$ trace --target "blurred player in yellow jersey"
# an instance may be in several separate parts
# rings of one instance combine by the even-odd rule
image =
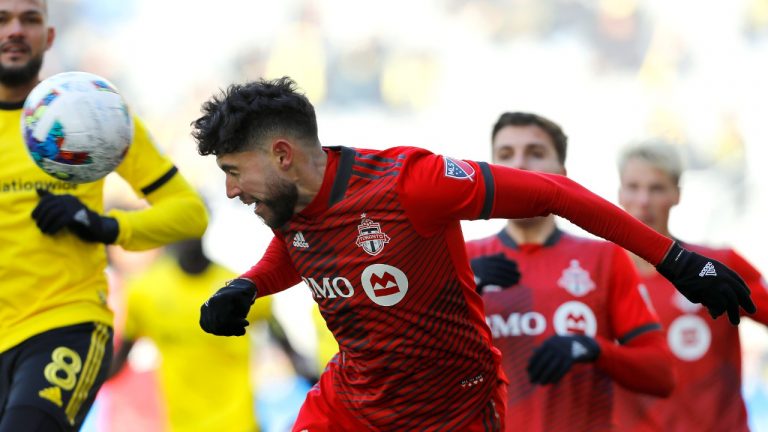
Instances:
[[[78,429],[106,376],[112,355],[112,313],[106,305],[107,292],[105,244],[116,244],[131,250],[148,249],[187,238],[201,236],[207,225],[207,215],[203,202],[168,159],[159,153],[141,121],[134,117],[135,137],[123,163],[116,170],[149,205],[146,209],[130,212],[114,210],[103,216],[103,180],[85,184],[71,184],[53,179],[36,166],[26,151],[19,128],[23,101],[40,79],[39,74],[44,55],[54,42],[56,30],[48,24],[47,3],[42,0],[0,0],[0,282],[0,432],[73,431]]]
[[[339,346],[332,334],[328,328],[326,323],[320,312],[319,307],[315,304],[312,308],[312,319],[316,334],[316,363],[318,375],[323,372],[327,364],[339,351]]]
[[[115,356],[111,373],[115,373],[122,368],[135,341],[141,337],[149,338],[156,346],[160,355],[159,378],[160,390],[169,422],[168,430],[175,432],[205,432],[217,430],[232,432],[256,431],[257,424],[254,414],[254,402],[250,372],[250,338],[219,338],[204,332],[198,325],[199,304],[216,291],[221,281],[231,279],[237,276],[234,272],[212,261],[205,255],[201,239],[192,239],[172,245],[167,253],[149,267],[147,271],[127,284],[126,320],[123,335],[123,341]],[[257,320],[267,324],[299,374],[305,373],[304,359],[296,353],[273,316],[271,297],[256,300],[246,319],[252,324]]]

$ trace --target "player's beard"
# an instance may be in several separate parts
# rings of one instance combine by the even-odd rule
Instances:
[[[40,54],[31,58],[26,65],[18,67],[7,67],[0,62],[0,83],[8,87],[14,87],[26,84],[37,79],[43,63],[43,55]]]
[[[298,187],[294,184],[275,176],[275,181],[271,184],[272,192],[269,198],[261,200],[260,206],[265,206],[273,213],[268,217],[265,215],[260,217],[266,225],[273,229],[279,229],[284,225],[293,217],[298,199]]]

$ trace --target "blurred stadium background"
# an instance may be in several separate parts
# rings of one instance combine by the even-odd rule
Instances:
[[[325,144],[380,148],[411,144],[461,158],[488,160],[490,127],[501,112],[511,110],[535,111],[559,122],[571,139],[567,166],[571,177],[615,203],[618,183],[615,165],[616,152],[627,142],[650,137],[662,138],[678,145],[688,164],[682,202],[673,213],[671,230],[683,239],[717,245],[731,244],[766,274],[768,270],[766,219],[768,212],[768,121],[768,0],[695,1],[691,0],[392,0],[385,2],[314,0],[192,2],[179,0],[55,0],[48,2],[59,36],[45,64],[44,77],[64,70],[83,70],[103,75],[115,83],[167,153],[204,194],[212,210],[212,222],[204,242],[211,257],[237,271],[244,271],[260,257],[271,234],[243,205],[225,199],[222,177],[212,158],[199,158],[188,132],[203,100],[230,83],[263,77],[293,76],[317,107],[321,141]],[[744,335],[744,390],[754,430],[768,431],[768,332],[750,321],[740,327]],[[303,387],[293,388],[289,363],[256,332],[254,343],[262,346],[254,360],[258,402],[291,414],[303,398]],[[132,395],[114,395],[126,409],[99,413],[110,395],[101,395],[86,430],[119,430],[117,424],[130,425],[162,413],[143,392],[151,384],[152,348],[148,344],[130,359],[134,369],[151,373]],[[311,299],[304,288],[294,288],[278,295],[277,313],[293,342],[310,357],[316,346],[310,315]],[[126,276],[140,271],[157,253],[131,254],[117,252],[115,274]],[[140,205],[124,184],[111,179],[106,202],[116,206]],[[473,238],[499,230],[502,222],[466,223],[466,237]],[[281,420],[260,416],[271,423],[264,430],[280,430]],[[129,409],[133,399],[145,402]]]

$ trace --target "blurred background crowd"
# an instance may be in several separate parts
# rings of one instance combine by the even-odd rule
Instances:
[[[768,122],[768,0],[695,1],[631,0],[396,0],[381,2],[329,0],[219,0],[212,2],[173,0],[55,0],[48,3],[59,37],[45,63],[43,76],[66,70],[82,70],[103,75],[117,85],[135,112],[145,120],[156,141],[203,194],[213,216],[203,244],[208,256],[239,274],[259,259],[272,235],[245,206],[225,199],[222,176],[213,159],[197,156],[189,131],[203,101],[232,82],[289,75],[295,79],[317,108],[322,144],[376,148],[410,144],[464,159],[490,159],[490,128],[501,111],[534,111],[560,123],[569,136],[568,176],[615,203],[617,190],[616,155],[621,146],[640,139],[659,138],[679,146],[687,165],[682,203],[673,211],[670,229],[685,240],[713,245],[731,244],[764,273],[768,272],[768,236],[764,228],[768,205],[768,168]],[[129,359],[123,387],[105,386],[86,427],[95,430],[150,430],[151,419],[163,416],[157,397],[135,395],[153,387],[152,372],[160,360],[150,344],[140,342]],[[253,382],[264,430],[281,430],[303,399],[307,384],[295,378],[290,362],[260,329],[253,329]],[[744,392],[754,430],[768,430],[768,332],[748,322],[740,327],[744,335]],[[316,359],[318,346],[311,313],[312,301],[304,286],[277,295],[274,310],[293,345],[308,358]],[[120,323],[121,286],[152,263],[161,251],[138,254],[112,250],[113,302]],[[109,180],[107,205],[128,207],[142,205],[118,179]],[[466,223],[466,236],[471,239],[497,231],[503,222]],[[147,428],[135,429],[141,418],[147,421]]]

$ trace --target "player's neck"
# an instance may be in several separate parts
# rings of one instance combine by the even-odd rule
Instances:
[[[549,237],[556,228],[555,219],[553,215],[548,215],[550,216],[522,219],[513,219],[509,220],[506,227],[506,231],[517,244],[543,244]]]
[[[297,174],[296,183],[298,188],[299,196],[296,212],[298,213],[311,203],[320,191],[322,186],[327,164],[327,155],[319,145],[317,148],[307,153],[301,162]]]
[[[8,104],[23,102],[31,91],[37,84],[38,80],[30,81],[32,82],[17,86],[8,86],[0,83],[0,102]]]

